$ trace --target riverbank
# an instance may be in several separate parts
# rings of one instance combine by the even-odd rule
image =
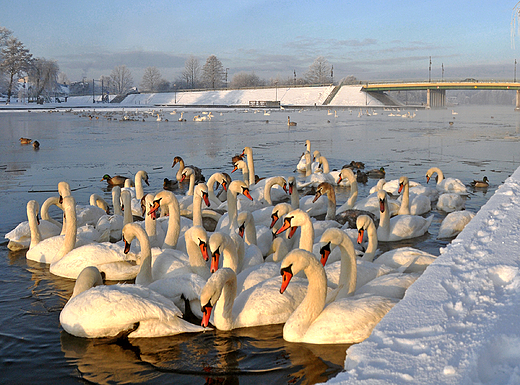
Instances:
[[[367,340],[348,349],[345,366],[346,370],[328,383],[333,384],[513,384],[520,383],[520,287],[520,226],[518,220],[520,216],[520,167],[504,183],[481,209],[460,235],[442,250],[440,256],[408,290],[405,297],[384,317]]]

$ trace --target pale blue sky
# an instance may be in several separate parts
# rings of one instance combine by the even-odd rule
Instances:
[[[194,54],[203,66],[208,55],[215,54],[229,71],[229,78],[241,71],[254,72],[263,79],[292,77],[294,69],[301,77],[317,56],[324,56],[334,67],[335,81],[352,74],[360,80],[428,79],[429,56],[432,56],[432,78],[441,78],[441,64],[446,78],[513,79],[515,57],[520,60],[520,38],[516,38],[516,50],[511,46],[511,15],[517,0],[462,1],[456,0],[416,1],[301,1],[210,1],[206,0],[180,1],[149,0],[145,1],[97,0],[84,1],[0,0],[0,25],[8,28],[37,57],[57,60],[61,70],[73,81],[86,77],[90,79],[109,74],[115,66],[124,64],[131,69],[135,82],[139,84],[144,68],[155,65],[167,80],[172,81],[181,75],[187,57]]]

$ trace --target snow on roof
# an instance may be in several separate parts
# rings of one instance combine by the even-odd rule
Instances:
[[[348,349],[345,365],[347,370],[327,382],[330,384],[516,384],[520,382],[520,168],[505,182],[452,243],[442,250],[440,256],[408,290],[404,298],[384,317],[367,340]]]

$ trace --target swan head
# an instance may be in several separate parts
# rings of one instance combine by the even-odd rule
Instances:
[[[64,197],[72,195],[71,194],[71,192],[69,183],[64,181],[62,181],[58,183],[58,192],[60,196],[60,200],[59,203],[62,203]]]
[[[211,261],[210,272],[215,273],[218,269],[220,257],[223,251],[228,245],[232,241],[230,237],[226,234],[218,232],[214,232],[210,237],[209,242],[209,248],[211,252]]]
[[[88,266],[83,269],[78,276],[75,283],[71,299],[85,291],[93,287],[97,286],[104,285],[105,276],[105,272],[100,272],[97,267],[93,266]]]
[[[369,216],[365,215],[359,215],[356,221],[356,226],[358,230],[357,244],[361,244],[362,243],[365,231],[367,231],[368,227],[374,224],[372,220]]]
[[[332,185],[329,184],[331,183],[325,182],[321,182],[316,189],[316,193],[314,198],[312,202],[314,203],[323,195],[330,194],[333,189]]]
[[[383,190],[379,190],[377,194],[377,195],[379,202],[380,208],[380,212],[383,213],[385,212],[385,208],[386,204],[387,196],[386,192]]]
[[[293,176],[292,176],[288,178],[288,186],[289,194],[292,194],[294,188],[296,188],[296,178]]]
[[[313,254],[305,250],[301,249],[296,249],[289,252],[283,260],[281,266],[280,273],[282,277],[282,284],[280,289],[280,293],[283,294],[290,282],[292,278],[295,275],[306,268],[310,263],[314,263],[319,264]]]
[[[204,183],[200,183],[195,187],[194,194],[200,196],[203,200],[207,207],[210,207],[210,203],[208,193],[208,188],[206,184]]]
[[[295,209],[286,215],[282,227],[276,232],[276,236],[280,234],[284,231],[290,228],[289,239],[293,236],[296,231],[298,226],[302,226],[305,222],[310,222],[310,217],[307,213],[300,209]]]
[[[187,167],[183,169],[181,176],[180,182],[182,182],[193,175],[194,175],[194,171],[192,168],[188,167]]]
[[[183,162],[182,158],[178,156],[175,156],[173,160],[172,169],[177,163],[181,164],[179,163]]]
[[[253,198],[251,197],[249,189],[244,181],[238,180],[234,180],[236,181],[232,181],[229,185],[229,191],[237,196],[240,192],[241,193],[253,202]]]
[[[149,187],[149,178],[147,172],[143,170],[141,170],[136,173],[136,179],[141,178]]]
[[[275,205],[272,210],[271,219],[272,219],[270,227],[272,229],[275,225],[278,220],[292,210],[291,206],[287,203],[280,203],[276,205]]]
[[[401,193],[404,187],[404,186],[409,184],[409,180],[408,177],[404,176],[401,176],[399,180],[399,186],[398,193]]]
[[[321,257],[320,261],[324,267],[332,251],[336,247],[344,240],[345,234],[342,230],[335,228],[328,228],[322,235],[320,241],[320,253]]]
[[[347,179],[352,183],[355,179],[356,181],[356,177],[353,172],[349,167],[344,167],[341,171],[339,175],[339,178],[337,182],[338,184],[343,180],[346,178]]]

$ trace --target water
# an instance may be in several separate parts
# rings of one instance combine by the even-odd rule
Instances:
[[[465,183],[488,176],[492,184],[487,190],[471,191],[465,207],[475,212],[486,202],[496,189],[519,165],[520,115],[510,107],[457,107],[458,115],[452,115],[451,110],[427,111],[410,111],[416,118],[389,116],[390,112],[378,110],[376,115],[358,117],[358,109],[337,111],[338,117],[327,115],[326,111],[311,110],[271,111],[270,116],[247,110],[213,111],[214,117],[211,122],[192,122],[192,116],[203,112],[192,108],[184,111],[187,122],[177,123],[178,115],[169,115],[170,109],[163,116],[171,121],[156,122],[154,116],[145,122],[109,120],[108,115],[121,116],[120,111],[104,109],[95,112],[0,112],[0,119],[0,191],[2,214],[0,224],[0,238],[26,218],[25,207],[28,200],[35,199],[41,203],[49,196],[56,194],[57,183],[63,179],[69,182],[78,203],[87,203],[91,193],[98,193],[110,202],[112,196],[101,178],[105,173],[132,176],[140,169],[147,170],[151,183],[144,191],[154,192],[161,189],[163,178],[174,178],[175,170],[170,169],[174,156],[181,155],[187,163],[201,167],[207,177],[214,171],[232,171],[230,158],[247,146],[253,147],[256,172],[259,176],[292,175],[306,139],[327,158],[332,168],[339,168],[352,160],[363,161],[368,169],[386,167],[388,181],[406,175],[411,179],[425,184],[425,171],[432,166],[439,166],[447,177],[459,178]],[[320,346],[287,343],[282,338],[280,325],[223,332],[213,331],[201,334],[137,340],[118,345],[72,337],[62,330],[59,323],[59,313],[71,294],[74,282],[51,275],[46,266],[25,260],[25,252],[9,252],[4,241],[0,246],[0,382],[9,383],[89,382],[98,383],[162,383],[169,380],[178,383],[313,383],[325,381],[342,369],[347,346]],[[444,214],[433,210],[435,217],[429,234],[414,240],[380,247],[412,245],[436,254],[449,242],[435,237]],[[18,143],[21,136],[39,140],[40,150]],[[377,180],[369,180],[366,186],[360,185],[359,197],[365,197]],[[349,190],[339,189],[338,203],[346,199]],[[286,124],[288,115],[299,124],[289,129]],[[51,213],[59,219],[58,210]]]

